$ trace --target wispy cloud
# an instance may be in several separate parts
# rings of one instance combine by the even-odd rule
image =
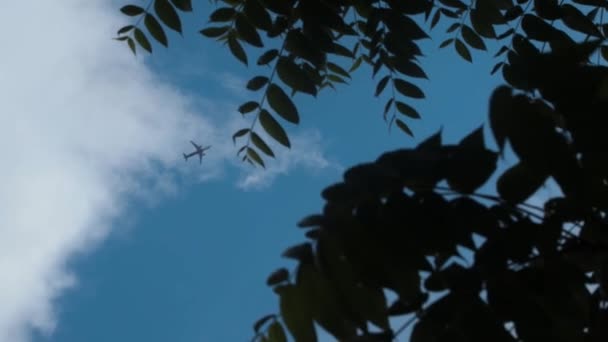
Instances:
[[[0,1],[0,40],[4,45],[0,57],[0,95],[0,153],[2,157],[0,177],[3,183],[0,197],[0,341],[27,342],[32,328],[50,334],[56,323],[52,301],[78,280],[67,267],[68,260],[76,254],[89,251],[107,236],[116,218],[123,213],[133,197],[156,199],[179,190],[174,178],[175,171],[192,176],[196,172],[199,181],[220,178],[227,165],[234,165],[234,151],[229,132],[238,123],[238,118],[220,124],[204,114],[209,107],[222,105],[193,99],[169,84],[164,83],[139,60],[133,58],[124,47],[111,39],[122,18],[109,0],[64,0],[60,1]],[[294,139],[294,151],[279,158],[266,174],[245,172],[241,185],[246,188],[268,183],[274,178],[299,165],[327,165],[319,151],[321,141],[303,137],[301,141]],[[189,148],[190,137],[215,146],[202,165],[184,162],[180,154]]]

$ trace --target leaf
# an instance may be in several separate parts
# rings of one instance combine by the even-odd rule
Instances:
[[[345,77],[350,78],[350,74],[344,69],[338,65],[331,62],[328,62],[327,65],[328,69],[333,72],[337,74]]]
[[[458,54],[464,59],[469,62],[472,62],[472,58],[468,48],[458,39],[456,39],[455,42],[455,48]]]
[[[248,43],[253,46],[258,47],[263,47],[262,41],[255,27],[251,25],[245,16],[240,14],[236,16],[235,24],[235,28],[238,33],[240,38]]]
[[[127,6],[123,6],[120,10],[122,13],[128,16],[135,16],[143,14],[145,11],[142,7],[134,5],[125,5]]]
[[[258,164],[264,168],[265,168],[265,165],[262,159],[258,153],[252,148],[247,148],[247,155],[250,159],[254,161]]]
[[[503,62],[500,62],[495,65],[494,66],[491,71],[491,75],[495,74],[504,64]]]
[[[152,49],[151,45],[149,41],[143,32],[139,28],[135,28],[134,35],[135,40],[138,42],[141,47],[150,53],[152,52]]]
[[[439,2],[446,6],[461,9],[467,9],[468,7],[466,4],[459,0],[439,0]]]
[[[129,37],[126,41],[133,54],[136,55],[136,48],[135,43],[133,39]]]
[[[200,30],[199,32],[203,35],[210,38],[216,38],[221,36],[225,34],[230,28],[230,26],[222,26],[220,27],[210,27]]]
[[[362,57],[358,57],[354,62],[349,71],[351,73],[358,69],[360,66],[363,60],[363,58]]]
[[[235,17],[237,13],[235,9],[230,7],[222,7],[215,10],[215,11],[210,14],[210,21],[213,22],[225,22],[232,21],[234,17]]]
[[[479,50],[486,50],[486,47],[483,41],[479,36],[473,29],[466,25],[463,25],[461,31],[462,36],[465,42],[474,48],[478,49]]]
[[[244,8],[244,12],[250,22],[257,27],[263,30],[268,31],[272,29],[272,20],[270,15],[258,0],[250,0],[245,2]]]
[[[380,95],[385,88],[388,83],[388,82],[390,79],[390,75],[386,75],[379,81],[376,88],[375,95],[376,97]]]
[[[413,133],[409,127],[404,122],[399,119],[396,119],[395,121],[397,126],[404,132],[409,135],[409,136],[414,137]]]
[[[248,62],[246,54],[240,43],[237,40],[234,35],[229,35],[228,38],[228,45],[230,50],[234,57],[241,61],[243,64],[248,65]]]
[[[600,38],[603,37],[601,33],[594,23],[575,7],[569,4],[561,5],[562,20],[566,26],[574,30],[593,36]]]
[[[278,53],[279,53],[277,49],[271,49],[262,54],[259,58],[257,62],[257,65],[266,65],[273,61],[278,55]]]
[[[269,314],[264,316],[259,319],[254,323],[253,328],[254,332],[259,333],[263,325],[272,319],[276,317],[276,315],[274,314]]]
[[[275,156],[272,150],[271,149],[257,133],[253,132],[251,134],[251,140],[255,146],[268,156],[273,157]]]
[[[260,122],[265,131],[274,139],[281,144],[289,148],[290,146],[290,142],[287,135],[285,131],[278,122],[273,118],[269,112],[264,109],[260,110],[259,118]]]
[[[431,22],[431,29],[432,29],[436,26],[439,21],[441,17],[441,11],[439,10],[437,10],[434,15]]]
[[[306,310],[308,298],[304,297],[296,286],[290,285],[286,285],[280,287],[276,290],[280,297],[280,309],[283,320],[289,331],[296,341],[316,342],[317,338],[313,323],[312,317],[310,310]]]
[[[397,110],[401,113],[411,118],[415,119],[419,119],[420,117],[419,113],[412,107],[402,102],[398,101],[395,102]]]
[[[117,35],[125,34],[126,33],[135,28],[135,26],[133,25],[127,25],[121,28],[117,31]]]
[[[287,342],[287,337],[283,327],[278,321],[274,321],[269,327],[268,330],[268,342]]]
[[[398,71],[403,74],[411,77],[418,78],[428,79],[428,77],[422,68],[414,62],[410,60],[398,59],[392,60],[394,68]]]
[[[162,27],[155,17],[147,13],[144,18],[144,24],[151,35],[155,39],[161,44],[166,47],[168,46],[168,41],[164,31]]]
[[[537,172],[520,162],[505,171],[498,179],[496,184],[499,195],[506,201],[510,203],[521,203],[535,193],[544,183],[548,175]]]
[[[510,121],[509,117],[510,113],[510,109],[512,106],[512,89],[506,86],[499,86],[492,94],[490,98],[489,111],[489,116],[490,126],[500,151],[503,151],[510,128]]]
[[[312,246],[309,242],[305,242],[288,248],[282,253],[282,257],[297,260],[301,262],[305,262],[312,259],[313,253]]]
[[[154,9],[157,15],[161,21],[167,26],[177,32],[181,34],[182,32],[181,22],[179,17],[176,11],[171,3],[167,0],[154,0]]]
[[[439,46],[439,48],[443,48],[449,45],[454,42],[454,39],[452,38],[451,38],[444,40]]]
[[[248,128],[244,128],[237,131],[237,132],[233,134],[232,139],[233,139],[233,143],[236,143],[236,139],[245,135],[249,132],[250,132],[250,129]]]
[[[248,101],[240,106],[238,109],[239,112],[244,115],[253,111],[258,108],[259,108],[259,103],[255,101]]]
[[[268,77],[262,76],[256,76],[248,81],[246,88],[250,90],[255,91],[259,90],[267,84],[269,80]]]
[[[306,217],[298,222],[297,226],[301,228],[316,227],[321,225],[323,221],[323,216],[321,215],[311,215]]]
[[[395,98],[390,98],[387,102],[384,107],[383,116],[386,122],[386,117],[395,100],[393,99]]]
[[[193,10],[191,2],[191,0],[171,0],[171,1],[175,7],[182,11],[186,12],[190,12]]]
[[[276,70],[279,77],[283,82],[294,90],[309,94],[316,97],[317,92],[316,85],[309,77],[305,71],[303,70],[290,59],[281,56],[278,61]]]
[[[423,99],[425,96],[421,89],[415,85],[402,79],[394,78],[393,83],[397,91],[403,95],[409,97],[419,99]]]
[[[291,100],[287,95],[280,87],[273,83],[268,86],[266,95],[268,102],[271,108],[276,112],[284,119],[294,124],[299,124],[299,115],[297,110],[295,106]]]
[[[289,275],[289,271],[285,268],[280,268],[269,275],[266,282],[268,286],[272,286],[288,281]]]

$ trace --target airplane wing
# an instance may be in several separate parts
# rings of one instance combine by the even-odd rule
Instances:
[[[190,141],[191,143],[197,150],[201,148],[201,145],[199,145],[192,141]]]

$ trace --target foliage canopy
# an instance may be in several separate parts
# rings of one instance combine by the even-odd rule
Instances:
[[[608,125],[608,68],[600,65],[601,59],[608,59],[608,49],[602,45],[608,26],[603,21],[607,0],[408,0],[216,0],[217,7],[201,34],[224,43],[237,60],[248,65],[257,51],[256,65],[272,65],[269,74],[253,76],[246,86],[259,97],[238,107],[240,114],[253,116],[251,126],[237,131],[232,139],[244,142],[239,152],[244,160],[264,166],[263,156],[275,155],[259,134],[259,126],[282,146],[291,146],[284,123],[299,124],[300,114],[292,99],[296,92],[314,97],[322,89],[346,82],[362,63],[369,64],[376,79],[375,96],[390,92],[383,112],[386,120],[411,135],[407,120],[421,117],[407,100],[425,98],[415,79],[427,77],[419,63],[424,55],[417,42],[430,36],[420,25],[420,18],[430,21],[431,29],[444,19],[450,22],[441,47],[452,47],[465,61],[473,61],[473,50],[485,50],[488,40],[505,42],[494,56],[499,60],[491,72],[501,72],[507,85],[496,88],[490,100],[489,123],[499,151],[486,149],[481,127],[455,145],[443,144],[439,132],[414,148],[387,152],[374,161],[346,170],[343,181],[322,191],[326,203],[322,213],[301,220],[308,241],[285,250],[284,256],[298,261],[296,270],[278,269],[267,279],[280,299],[280,315],[267,315],[254,324],[256,341],[286,341],[285,327],[296,341],[316,341],[316,324],[341,341],[391,341],[404,329],[391,327],[391,316],[413,315],[411,341],[608,341],[608,136],[603,132]],[[152,52],[151,36],[161,45],[169,45],[165,29],[182,32],[180,13],[192,11],[191,0],[151,0],[147,8],[129,4],[121,9],[124,14],[138,18],[134,24],[120,28],[118,40],[125,41],[134,52],[139,48]],[[496,162],[508,143],[519,161],[497,177],[497,197],[475,192],[496,172]],[[564,196],[549,198],[541,209],[524,202],[550,179],[554,179]],[[386,293],[396,298],[389,306]]]

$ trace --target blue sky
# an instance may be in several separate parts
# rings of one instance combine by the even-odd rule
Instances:
[[[426,91],[426,100],[412,102],[424,118],[410,124],[417,137],[412,139],[394,129],[390,135],[381,117],[384,102],[373,97],[375,83],[363,68],[348,86],[322,92],[318,98],[296,96],[303,124],[288,129],[294,146],[291,152],[277,147],[278,157],[264,172],[242,165],[236,158],[230,135],[248,121],[241,121],[235,108],[246,99],[256,99],[241,86],[254,73],[237,62],[220,45],[197,34],[204,21],[192,15],[187,21],[183,38],[171,34],[169,51],[157,46],[153,56],[133,58],[126,47],[109,39],[124,20],[117,10],[121,6],[98,0],[82,5],[76,0],[65,1],[52,5],[0,4],[1,41],[8,41],[8,54],[0,57],[0,74],[8,74],[14,82],[1,88],[8,100],[0,104],[0,151],[9,156],[7,166],[0,173],[9,185],[0,195],[0,237],[0,302],[9,304],[0,309],[0,340],[20,342],[183,341],[247,341],[252,335],[251,324],[260,316],[277,310],[275,295],[264,285],[268,273],[289,263],[279,257],[284,248],[303,239],[295,224],[302,217],[322,210],[321,189],[340,179],[343,168],[373,159],[386,150],[410,146],[443,127],[445,141],[455,142],[486,120],[488,96],[500,80],[489,75],[496,47],[491,46],[490,53],[474,53],[474,65],[462,61],[451,48],[438,50],[444,30],[437,28],[433,41],[424,41],[422,64],[431,81],[415,81]],[[189,139],[213,146],[201,164],[181,160],[181,153],[190,150]],[[18,40],[7,32],[21,20],[28,22]]]

